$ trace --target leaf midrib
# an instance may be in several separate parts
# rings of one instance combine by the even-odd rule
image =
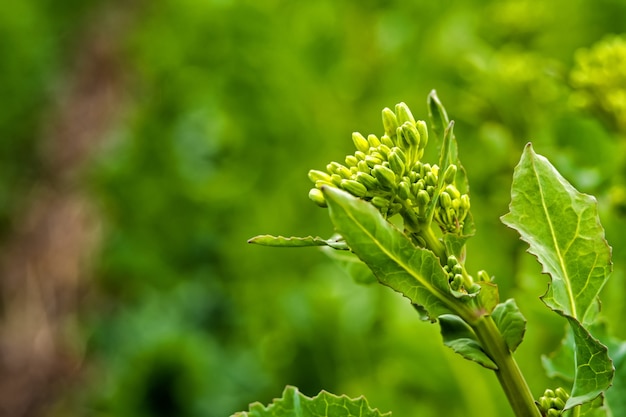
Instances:
[[[577,312],[575,306],[575,299],[572,291],[572,287],[569,275],[556,237],[556,233],[545,201],[543,188],[533,158],[533,170],[538,186],[540,192],[541,202],[550,231],[551,235],[557,254],[563,275],[562,277],[565,283],[571,311],[572,317],[577,319]]]

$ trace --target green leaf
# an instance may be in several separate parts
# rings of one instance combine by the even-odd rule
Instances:
[[[345,239],[349,246],[360,259],[367,264],[379,281],[406,296],[414,304],[421,306],[426,310],[431,321],[435,321],[438,316],[444,314],[455,314],[470,320],[475,316],[467,305],[457,300],[451,295],[447,275],[441,266],[438,259],[431,251],[416,247],[407,236],[386,220],[374,206],[334,187],[323,187],[322,191],[328,204],[331,219],[336,229]]]
[[[590,324],[598,312],[597,298],[611,271],[610,248],[604,238],[604,231],[599,221],[596,199],[579,192],[559,174],[547,159],[535,153],[531,144],[528,144],[514,173],[509,213],[502,217],[503,222],[520,233],[522,239],[529,244],[529,252],[537,257],[543,268],[543,272],[550,275],[551,283],[542,300],[550,308],[567,319],[572,330],[575,366],[572,394],[566,405],[567,409],[589,402],[607,390],[613,377],[613,366],[606,347],[591,335],[583,324]],[[553,369],[566,375],[560,364]]]
[[[520,311],[513,299],[509,299],[503,303],[497,305],[493,311],[492,316],[510,351],[513,353],[522,341],[524,336],[526,324],[526,320]]]
[[[484,351],[473,330],[458,316],[446,314],[439,317],[439,321],[444,344],[452,349],[457,353],[469,360],[476,362],[486,368],[494,370],[499,368]]]
[[[599,221],[595,197],[580,193],[559,174],[546,158],[535,153],[528,143],[514,174],[510,212],[502,217],[503,222],[520,233],[522,239],[530,245],[529,252],[536,256],[543,267],[543,272],[549,274],[552,282],[542,299],[548,307],[585,323],[585,316],[594,314],[598,294],[605,283],[611,270],[610,249],[604,237],[604,231]]]
[[[248,240],[248,243],[256,244],[265,246],[280,247],[300,247],[323,246],[327,246],[334,249],[349,250],[349,249],[345,242],[342,238],[337,236],[330,239],[324,239],[320,237],[314,237],[310,236],[306,237],[289,237],[266,235],[259,235]]]
[[[337,396],[324,391],[314,397],[310,398],[300,393],[297,388],[288,385],[283,392],[282,398],[274,400],[271,404],[266,407],[259,403],[252,403],[248,412],[239,412],[230,417],[390,417],[391,413],[382,413],[375,409],[370,408],[366,399],[362,397],[351,399],[346,396]]]

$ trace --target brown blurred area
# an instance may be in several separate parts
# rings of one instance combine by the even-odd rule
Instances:
[[[42,173],[36,184],[24,198],[23,209],[13,218],[11,234],[4,240],[0,253],[0,416],[18,417],[47,415],[58,396],[80,378],[84,346],[78,337],[72,337],[73,322],[84,295],[88,291],[89,261],[98,246],[99,224],[97,212],[88,199],[79,174],[118,116],[120,106],[124,101],[123,63],[119,58],[119,46],[129,14],[121,8],[115,8],[115,2],[88,20],[75,49],[70,54],[70,68],[58,89],[39,140]]]

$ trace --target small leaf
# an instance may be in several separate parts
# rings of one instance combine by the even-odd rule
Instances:
[[[363,284],[369,284],[377,282],[376,278],[368,267],[353,253],[349,251],[339,250],[341,251],[335,250],[329,247],[323,247],[322,249],[327,256],[337,262],[341,267],[356,283]]]
[[[337,396],[324,391],[314,397],[310,398],[300,393],[297,388],[289,386],[284,389],[282,398],[274,400],[271,404],[266,407],[257,402],[250,405],[250,410],[247,412],[237,412],[230,417],[390,417],[391,413],[382,413],[375,409],[370,408],[366,399],[362,397],[351,399],[346,396]]]
[[[406,296],[414,304],[421,305],[428,313],[429,317],[433,322],[441,314],[455,314],[470,320],[474,318],[473,311],[465,304],[457,300],[451,295],[447,275],[439,263],[439,259],[431,251],[416,247],[407,236],[386,220],[374,206],[334,187],[322,187],[328,205],[331,219],[336,229],[346,240],[349,246],[360,259],[367,264],[379,281]]]
[[[341,237],[334,237],[330,239],[324,239],[320,237],[314,237],[310,236],[306,237],[289,237],[266,235],[259,235],[248,240],[248,243],[259,244],[259,245],[277,247],[300,247],[323,246],[327,246],[334,249],[349,250],[348,247]]]
[[[510,351],[513,353],[522,341],[524,336],[526,324],[526,320],[520,311],[513,299],[509,299],[503,303],[497,305],[493,311],[492,316]]]
[[[605,283],[611,270],[610,249],[604,237],[604,231],[599,221],[596,200],[591,196],[580,193],[558,173],[546,158],[535,153],[528,143],[514,174],[510,212],[502,217],[503,223],[519,232],[522,239],[530,245],[529,252],[536,256],[543,267],[543,272],[551,276],[551,285],[542,299],[548,307],[586,323],[585,319],[588,314],[592,315],[597,307],[596,300],[599,292]]]
[[[494,370],[499,368],[484,351],[481,345],[471,327],[464,322],[459,316],[445,314],[439,317],[439,321],[444,344],[452,349],[466,359],[476,362],[486,368]]]

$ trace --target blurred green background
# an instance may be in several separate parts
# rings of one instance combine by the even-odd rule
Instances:
[[[580,190],[598,196],[602,221],[613,249],[615,272],[603,295],[603,309],[614,335],[626,339],[625,307],[626,228],[626,3],[620,0],[391,1],[182,0],[61,2],[27,0],[10,5],[0,16],[0,242],[2,246],[0,325],[2,360],[0,410],[14,416],[227,416],[254,401],[268,403],[289,384],[312,396],[322,389],[352,396],[365,395],[372,406],[402,416],[512,416],[495,376],[443,348],[437,326],[420,322],[407,300],[383,287],[358,285],[320,250],[281,250],[248,245],[245,240],[260,233],[329,236],[333,231],[325,211],[309,201],[307,171],[352,153],[351,131],[381,134],[380,110],[404,100],[418,119],[426,119],[426,95],[435,88],[456,125],[461,157],[469,176],[477,235],[468,245],[469,270],[485,269],[497,279],[503,299],[515,296],[528,321],[526,338],[516,355],[535,396],[558,384],[545,378],[539,358],[557,347],[565,325],[537,299],[546,290],[547,278],[515,234],[498,221],[507,210],[513,168],[529,140]]]

